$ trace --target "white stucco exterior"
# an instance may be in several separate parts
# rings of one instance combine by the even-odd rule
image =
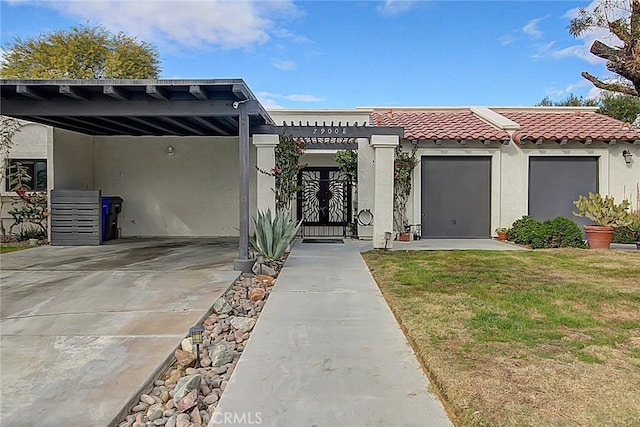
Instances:
[[[168,236],[179,237],[238,236],[239,176],[238,137],[94,137],[35,124],[27,124],[15,136],[11,158],[48,158],[49,189],[101,189],[104,196],[121,196],[125,201],[118,221],[122,237],[145,237]],[[598,167],[598,185],[600,193],[613,195],[618,201],[628,197],[636,207],[636,187],[640,182],[640,145],[621,142],[610,144],[595,141],[589,145],[571,141],[562,145],[553,142],[518,144],[512,141],[505,145],[495,142],[485,146],[478,141],[468,141],[463,145],[456,141],[444,141],[437,145],[432,141],[420,140],[416,156],[482,156],[491,158],[490,219],[492,235],[497,227],[506,227],[528,212],[529,160],[535,156],[597,157]],[[384,232],[392,230],[392,181],[394,145],[389,137],[357,138],[359,178],[357,196],[358,210],[372,210],[374,226],[359,226],[360,238],[373,238],[375,247],[384,247]],[[273,166],[273,154],[278,138],[274,135],[256,135],[250,147],[250,208],[253,215],[257,209],[273,208],[273,178],[256,172],[255,165],[267,171]],[[369,120],[370,109],[350,110],[275,110],[269,112],[277,124],[354,123],[361,125]],[[421,224],[421,163],[413,173],[413,191],[408,204],[409,224]],[[335,148],[307,150],[301,161],[311,166],[335,166]],[[507,129],[513,125],[482,109],[478,112]],[[624,149],[634,156],[628,165],[622,155]],[[411,141],[399,140],[406,150],[411,150]],[[8,195],[2,182],[2,197]]]

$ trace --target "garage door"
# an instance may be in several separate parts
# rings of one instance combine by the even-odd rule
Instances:
[[[598,168],[597,157],[530,157],[529,168],[529,215],[538,220],[546,220],[561,216],[573,219],[580,224],[585,224],[590,221],[571,215],[575,208],[572,202],[577,199],[580,194],[586,195],[590,192],[598,192]]]
[[[490,217],[491,157],[426,156],[422,158],[422,174],[421,178],[422,190],[422,236],[426,238],[489,238],[491,233],[490,226]]]

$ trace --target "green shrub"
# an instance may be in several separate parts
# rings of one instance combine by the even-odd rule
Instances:
[[[583,236],[579,226],[573,221],[567,218],[560,216],[544,222],[540,222],[528,216],[525,216],[520,219],[515,221],[512,226],[507,232],[508,239],[518,244],[529,245],[534,249],[547,248],[574,247],[585,247]]]
[[[507,231],[507,236],[508,240],[518,244],[530,244],[535,236],[536,232],[540,225],[540,223],[529,216],[523,216],[523,217],[515,221]]]
[[[616,243],[629,244],[635,242],[635,237],[633,232],[629,228],[625,227],[619,227],[615,229],[612,241],[612,243]]]
[[[542,247],[556,248],[567,247],[585,247],[584,240],[580,227],[575,222],[568,218],[559,216],[553,219],[545,221],[542,225],[542,237],[544,240]]]

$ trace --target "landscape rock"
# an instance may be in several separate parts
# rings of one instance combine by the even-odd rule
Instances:
[[[187,393],[184,397],[177,401],[176,406],[179,412],[185,412],[197,405],[198,401],[198,391],[194,389]]]
[[[261,274],[257,276],[256,276],[255,280],[259,283],[264,285],[271,286],[275,280],[275,278],[271,275]]]
[[[266,264],[260,264],[256,262],[252,268],[252,272],[256,275],[263,275],[274,276],[276,275],[276,271],[272,268]]]
[[[197,395],[197,391],[200,387],[202,380],[202,376],[198,374],[194,375],[191,375],[181,378],[178,382],[174,391],[173,398],[175,404],[193,390],[196,390],[196,397]],[[179,405],[175,405],[180,409]]]
[[[256,320],[252,318],[248,317],[232,317],[229,322],[231,326],[240,331],[245,332],[249,331],[255,326]],[[260,289],[259,287],[254,289]]]
[[[190,423],[190,416],[187,414],[179,414],[176,419],[176,427],[188,427]]]
[[[179,349],[175,350],[175,357],[178,364],[183,367],[189,367],[194,366],[196,361],[196,357],[193,353]]]
[[[232,311],[232,307],[229,303],[226,298],[222,297],[220,297],[214,302],[213,307],[214,312],[218,314],[226,314]]]
[[[221,342],[216,344],[210,352],[210,358],[212,362],[212,366],[219,367],[223,365],[232,361],[234,354],[234,349],[232,345],[225,342]]]
[[[207,404],[208,405],[212,404],[218,401],[219,397],[218,397],[217,393],[210,393],[203,399],[203,403]]]
[[[249,299],[254,302],[260,301],[264,298],[266,293],[264,289],[262,288],[253,288],[249,291],[248,295]]]
[[[191,417],[190,415],[191,422],[197,425],[201,425],[202,424],[202,420],[198,407],[194,408],[192,412],[191,413]]]
[[[150,421],[154,421],[163,416],[164,409],[162,404],[155,404],[151,406],[150,406],[146,414],[148,420]]]
[[[193,344],[192,339],[193,338],[189,337],[184,339],[183,340],[181,344],[181,348],[183,351],[192,352],[193,354]]]
[[[142,394],[140,397],[140,401],[148,405],[152,405],[156,403],[154,399],[150,396],[147,394]]]

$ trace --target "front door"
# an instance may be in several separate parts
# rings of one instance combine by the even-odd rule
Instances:
[[[347,236],[347,225],[351,222],[351,182],[348,176],[334,167],[309,167],[300,171],[298,178],[298,184],[301,188],[298,194],[297,205],[298,219],[303,221],[303,236]]]

